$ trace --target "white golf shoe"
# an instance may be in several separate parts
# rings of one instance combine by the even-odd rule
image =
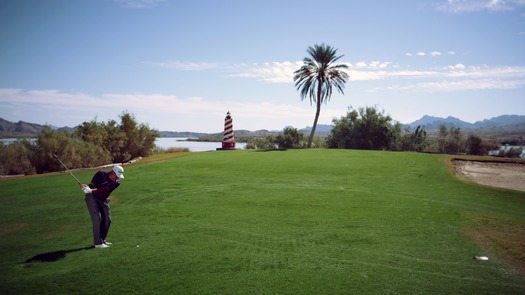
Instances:
[[[110,246],[106,244],[102,243],[104,244],[96,245],[95,244],[95,248],[109,248]]]
[[[103,241],[103,244],[110,245],[112,245],[112,243],[107,241]]]

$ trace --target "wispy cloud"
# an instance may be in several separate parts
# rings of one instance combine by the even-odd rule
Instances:
[[[110,94],[93,95],[82,93],[69,93],[53,89],[39,90],[31,90],[27,91],[20,89],[0,89],[0,104],[36,105],[50,109],[62,111],[75,110],[84,108],[90,109],[97,105],[104,105],[105,108],[112,108],[119,109],[124,108],[148,111],[164,112],[197,111],[202,110],[204,106],[201,99],[194,97],[182,99],[174,95],[152,94]],[[210,107],[209,103],[205,109]]]
[[[141,9],[156,7],[156,6],[165,1],[166,0],[114,0],[115,2],[121,6],[126,8]]]
[[[175,61],[173,62],[143,62],[143,64],[153,67],[159,68],[172,69],[188,71],[198,71],[216,69],[221,67],[221,63],[198,62],[185,62]]]
[[[117,119],[117,115],[124,110],[138,116],[138,122],[147,122],[153,128],[164,130],[185,130],[209,132],[221,131],[225,112],[229,110],[234,114],[236,122],[241,122],[241,128],[256,130],[262,128],[274,128],[279,129],[288,124],[303,126],[305,121],[309,121],[312,116],[312,108],[307,104],[299,106],[286,103],[273,103],[264,101],[256,102],[231,102],[226,103],[210,101],[202,97],[195,97],[181,98],[174,95],[154,94],[107,94],[95,95],[83,93],[70,93],[52,89],[36,90],[10,89],[0,88],[0,103],[5,111],[13,113],[9,110],[18,110],[16,116],[26,121],[31,119],[36,109],[43,115],[39,116],[48,122],[58,126],[73,126],[82,122],[96,119],[100,122]],[[341,115],[342,110],[326,107],[320,118],[324,122],[330,122],[332,118]]]
[[[491,11],[503,11],[522,10],[525,6],[525,0],[448,0],[437,5],[438,10],[453,13],[475,12],[484,10]]]
[[[424,82],[402,86],[396,85],[388,87],[388,90],[405,91],[421,90],[429,92],[442,92],[474,90],[506,89],[512,89],[522,87],[525,85],[525,79],[519,80],[503,80],[488,78],[481,79],[451,80],[446,80],[435,82]]]
[[[457,63],[436,68],[426,69],[414,69],[410,67],[403,67],[392,62],[375,60],[371,61],[344,62],[349,68],[345,70],[349,75],[349,81],[355,82],[366,81],[389,81],[386,83],[411,83],[410,87],[397,87],[396,90],[405,90],[424,89],[429,91],[450,90],[505,89],[523,87],[525,78],[525,67],[499,67],[477,66],[467,66],[461,63]],[[177,70],[216,70],[222,72],[225,76],[259,80],[268,83],[293,83],[294,72],[304,64],[300,61],[292,62],[270,62],[259,64],[232,64],[189,62],[156,63],[155,66]],[[428,56],[438,57],[443,54],[438,51],[431,51]],[[421,56],[428,55],[423,52],[416,53]],[[450,55],[456,54],[450,51],[446,53]],[[370,91],[376,91],[381,90],[377,88]],[[382,89],[389,89],[385,85]]]
[[[429,92],[444,91],[463,91],[476,90],[499,89],[512,89],[525,87],[525,67],[467,67],[462,64],[457,64],[444,67],[443,69],[432,72],[425,72],[426,75],[414,75],[411,77],[423,80],[419,82],[415,79],[403,81],[409,83],[396,84],[386,87],[371,89],[370,92],[390,91],[394,90],[399,91],[416,91],[420,90]],[[400,73],[391,72],[388,76],[389,77]],[[404,73],[401,77],[408,78]]]
[[[443,55],[443,53],[439,51],[433,51],[428,54],[427,53],[423,51],[420,51],[415,54],[416,55],[422,57],[423,57],[430,55],[432,57],[437,57]],[[410,57],[415,55],[412,53],[409,52],[405,53],[405,55]],[[450,55],[455,55],[455,52],[453,51],[448,51],[447,54]]]
[[[242,65],[238,66],[233,69],[234,73],[229,76],[235,77],[252,78],[272,83],[289,83],[293,82],[293,73],[302,66],[303,62],[268,62],[261,65],[256,64],[250,65]]]

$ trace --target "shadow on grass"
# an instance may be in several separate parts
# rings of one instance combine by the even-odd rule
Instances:
[[[39,254],[33,257],[26,260],[25,263],[42,262],[52,262],[65,258],[66,254],[80,251],[93,249],[93,246],[89,246],[91,247],[86,247],[67,250],[63,250]]]

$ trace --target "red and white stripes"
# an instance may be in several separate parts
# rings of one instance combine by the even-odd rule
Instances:
[[[233,120],[231,116],[229,110],[225,119],[224,130],[222,145],[223,150],[224,149],[233,149],[235,148],[235,144],[233,126]]]

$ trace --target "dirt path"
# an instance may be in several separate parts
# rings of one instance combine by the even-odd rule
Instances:
[[[525,191],[525,164],[512,163],[490,162],[454,160],[453,163],[456,173],[464,176],[477,183],[485,185],[522,191]]]

